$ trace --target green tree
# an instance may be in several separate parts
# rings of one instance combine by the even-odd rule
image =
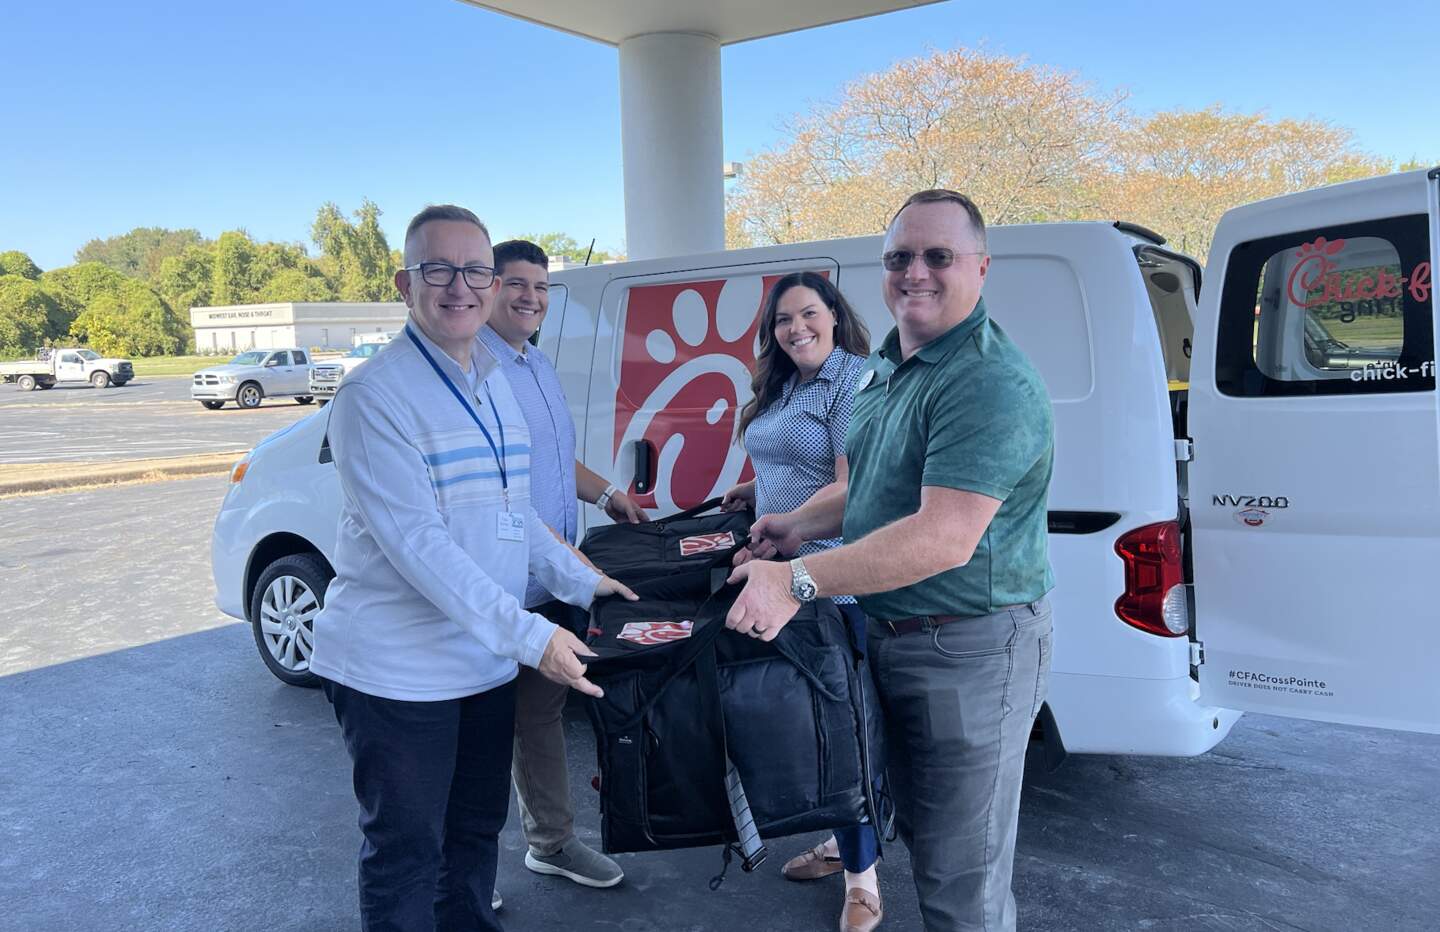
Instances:
[[[190,332],[188,322],[180,317],[163,298],[139,280],[127,279],[113,292],[101,295],[88,305],[76,318],[71,328],[71,336],[87,343],[98,352],[107,356],[147,356],[173,354],[182,351],[188,342]]]
[[[182,312],[194,307],[208,306],[212,304],[213,276],[215,261],[215,244],[188,246],[181,254],[167,257],[162,261],[155,283],[156,288],[172,307]]]
[[[584,262],[590,250],[589,243],[581,244],[568,234],[557,232],[523,235],[515,238],[530,241],[541,247],[551,259],[564,257],[568,262],[579,264]],[[590,264],[615,261],[624,258],[622,256],[597,248],[590,255]]]
[[[321,207],[312,226],[312,238],[321,253],[320,265],[331,282],[339,300],[359,302],[395,301],[400,299],[393,283],[392,253],[378,221],[382,213],[372,201],[365,199],[351,222],[335,203],[328,202]]]
[[[263,303],[306,302],[322,302],[336,300],[331,283],[316,269],[290,268],[279,271],[266,282],[259,292],[258,300]]]
[[[181,254],[186,248],[201,244],[203,240],[197,229],[172,230],[156,227],[137,227],[127,233],[103,239],[91,239],[75,254],[76,263],[99,262],[126,275],[151,281],[158,275],[163,259]]]
[[[38,280],[41,275],[41,271],[26,253],[15,250],[0,253],[0,275],[16,275],[29,280]]]
[[[0,275],[0,354],[8,356],[27,355],[42,344],[45,339],[54,335],[52,329],[57,313],[54,298],[46,292],[38,282],[17,274]]]
[[[212,277],[212,301],[218,306],[253,303],[259,290],[254,279],[257,246],[244,230],[223,232],[215,244]]]
[[[130,280],[118,271],[98,262],[87,262],[44,272],[40,277],[40,285],[56,302],[56,316],[50,329],[53,336],[58,337],[64,335],[77,315],[101,296],[116,293],[123,283]]]

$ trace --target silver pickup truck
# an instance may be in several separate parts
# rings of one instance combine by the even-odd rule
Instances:
[[[91,350],[83,348],[57,348],[40,351],[35,360],[0,363],[0,381],[16,384],[20,391],[51,388],[58,383],[67,382],[79,383],[88,382],[97,389],[123,386],[134,377],[133,365],[129,359],[105,358]]]
[[[218,410],[231,400],[242,408],[257,408],[265,397],[290,396],[299,404],[310,404],[314,400],[309,390],[309,353],[299,348],[268,349],[242,352],[228,363],[199,370],[192,377],[191,396],[207,409]]]

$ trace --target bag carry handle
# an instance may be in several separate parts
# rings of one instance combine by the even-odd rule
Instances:
[[[718,507],[723,502],[723,497],[715,497],[706,500],[696,505],[659,520],[659,522],[672,520],[694,518]]]

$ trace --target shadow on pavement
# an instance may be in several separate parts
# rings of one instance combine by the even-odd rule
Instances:
[[[344,746],[321,693],[279,685],[261,667],[247,625],[232,625],[0,678],[0,929],[347,930],[358,928],[354,877],[359,835]],[[1435,790],[1440,784],[1440,739],[1250,717],[1216,752],[1197,759],[1072,758],[1055,774],[1032,768],[1023,807],[1016,879],[1021,929],[1427,929],[1440,907]],[[769,862],[751,876],[733,867],[718,893],[705,886],[721,864],[718,848],[621,857],[628,879],[615,890],[593,891],[524,870],[519,821],[513,810],[502,844],[503,922],[511,930],[826,930],[834,928],[844,886],[837,877],[805,886],[781,880],[779,864],[818,838],[773,839]],[[580,836],[598,846],[590,728],[574,703],[566,721]],[[897,842],[880,868],[889,930],[920,928],[906,857]]]

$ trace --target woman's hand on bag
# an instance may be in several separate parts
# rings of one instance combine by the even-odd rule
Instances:
[[[730,488],[723,496],[720,508],[724,512],[734,512],[753,508],[755,503],[754,480],[738,484]]]
[[[546,647],[537,669],[545,677],[555,683],[569,687],[595,698],[602,698],[605,691],[584,677],[588,670],[582,658],[594,657],[583,642],[568,630],[557,626]]]
[[[624,492],[616,491],[607,502],[605,510],[608,516],[618,522],[625,522],[633,524],[646,522],[650,520],[646,511]]]
[[[594,592],[594,598],[598,598],[618,594],[630,601],[638,601],[639,597],[627,586],[615,579],[607,576],[602,576]]]
[[[751,540],[750,549],[754,557],[760,559],[770,559],[778,555],[788,557],[793,556],[800,548],[805,541],[794,528],[790,513],[777,513],[762,517],[753,524],[750,531]]]

